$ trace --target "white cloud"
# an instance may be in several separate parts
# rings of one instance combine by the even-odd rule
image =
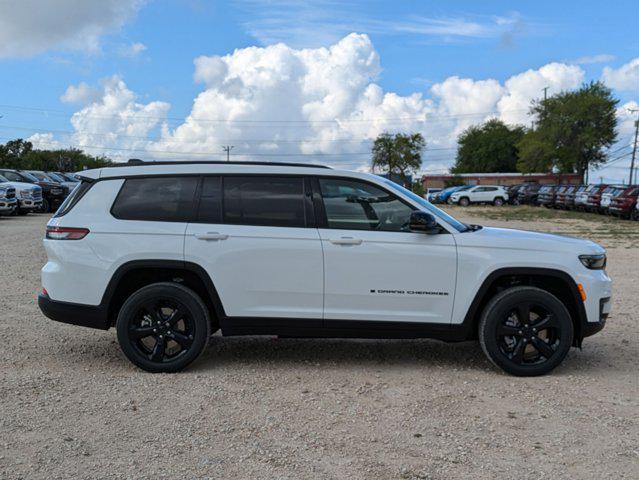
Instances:
[[[123,46],[120,50],[120,55],[124,57],[131,58],[135,58],[143,52],[147,50],[147,46],[140,42],[136,42],[126,46]]]
[[[33,144],[33,149],[58,149],[65,148],[65,145],[61,142],[55,139],[52,133],[36,133],[26,139]]]
[[[598,54],[594,55],[588,56],[583,56],[575,59],[568,62],[569,63],[580,65],[584,65],[600,63],[604,63],[612,61],[616,58],[614,55],[606,54]]]
[[[584,81],[585,73],[579,66],[558,63],[550,63],[537,70],[531,69],[525,72],[510,77],[505,83],[506,94],[500,99],[497,105],[502,119],[508,123],[519,124],[525,124],[531,122],[528,113],[532,100],[543,98],[543,89],[547,87],[547,95],[550,96],[565,90],[577,88]]]
[[[65,92],[60,98],[61,101],[65,103],[79,104],[84,105],[96,100],[100,97],[101,93],[99,89],[92,87],[84,82],[82,82],[77,85],[70,85]]]
[[[61,0],[45,2],[38,0],[0,1],[0,58],[30,56],[57,48],[91,51],[99,49],[99,40],[102,35],[118,30],[142,5],[143,0]]]
[[[419,15],[397,15],[393,19],[372,15],[365,3],[342,2],[335,0],[310,0],[302,2],[287,0],[237,0],[236,4],[243,9],[248,20],[243,23],[246,31],[264,45],[283,43],[296,47],[315,47],[335,42],[352,32],[362,31],[379,35],[409,36],[416,39],[425,39],[448,43],[478,39],[499,39],[501,43],[511,43],[513,36],[526,30],[526,24],[517,12],[502,16],[478,16],[430,17]]]
[[[382,69],[379,56],[367,35],[351,34],[327,48],[297,49],[281,44],[264,47],[248,47],[223,56],[202,56],[194,60],[194,79],[203,86],[185,119],[168,117],[169,105],[163,102],[141,103],[120,77],[108,78],[99,88],[99,94],[72,117],[73,132],[69,142],[95,153],[103,153],[120,160],[135,156],[140,158],[215,159],[223,158],[222,145],[234,145],[233,153],[237,159],[285,160],[319,162],[352,169],[367,169],[372,140],[381,132],[422,132],[430,148],[424,153],[424,170],[441,171],[452,164],[458,134],[469,126],[497,116],[510,123],[530,125],[529,112],[531,101],[543,97],[543,87],[549,87],[548,95],[580,86],[584,79],[584,72],[579,66],[553,63],[515,75],[503,82],[492,79],[479,80],[454,76],[432,85],[426,94],[418,93],[403,95],[383,90],[375,81]],[[76,91],[91,89],[80,84],[67,97],[84,97]]]
[[[604,68],[602,76],[602,80],[610,87],[624,91],[639,91],[639,57],[638,57],[616,69],[609,67]]]

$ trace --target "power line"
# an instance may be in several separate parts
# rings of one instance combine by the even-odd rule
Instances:
[[[364,123],[415,120],[425,122],[435,118],[459,118],[529,111],[526,109],[518,109],[498,111],[494,110],[490,111],[455,114],[433,114],[427,113],[417,116],[395,117],[383,117],[363,119],[341,119],[337,118],[329,120],[279,120],[275,119],[265,120],[236,120],[221,118],[209,118],[188,116],[184,117],[140,115],[136,114],[89,114],[82,111],[73,112],[52,108],[29,107],[5,104],[0,104],[1,108],[30,112],[39,112],[43,114],[69,117],[77,114],[84,118],[111,118],[134,119],[163,120],[171,120],[183,122],[187,119],[200,122],[225,123],[229,124],[236,123],[252,125],[252,124],[284,125],[294,126],[301,125],[345,123]]]

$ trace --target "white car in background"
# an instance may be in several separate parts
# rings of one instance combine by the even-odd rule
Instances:
[[[463,206],[467,206],[472,203],[490,203],[496,206],[501,206],[507,201],[509,197],[507,192],[503,186],[478,185],[471,188],[453,193],[450,198],[451,202]]]
[[[0,186],[9,186],[15,188],[15,195],[17,200],[16,211],[20,216],[31,212],[37,211],[42,205],[42,187],[30,183],[10,181],[2,175],[0,175]]]
[[[613,198],[624,191],[625,187],[617,186],[611,186],[605,189],[601,196],[600,207],[600,211],[603,213],[608,213],[611,202]]]

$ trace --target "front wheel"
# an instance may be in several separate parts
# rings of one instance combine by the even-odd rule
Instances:
[[[463,207],[467,207],[470,203],[469,199],[466,197],[462,197],[458,202],[459,205]]]
[[[49,213],[50,209],[50,205],[48,200],[45,198],[44,197],[38,211],[40,213]]]
[[[504,202],[502,198],[500,197],[498,197],[494,199],[493,204],[495,206],[502,206]]]
[[[211,325],[208,310],[198,295],[191,290],[177,283],[164,282],[149,285],[138,290],[127,299],[119,312],[116,325],[118,341],[123,352],[135,365],[150,372],[175,372],[181,370],[190,364],[203,352],[211,334]]]
[[[507,289],[496,295],[485,308],[480,321],[478,332],[479,339],[482,349],[491,362],[508,373],[518,376],[536,376],[545,374],[551,371],[562,362],[572,345],[574,328],[570,315],[564,304],[557,297],[546,291],[535,287],[521,286]]]

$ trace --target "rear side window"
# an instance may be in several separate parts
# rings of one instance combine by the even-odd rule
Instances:
[[[306,227],[304,203],[304,183],[302,178],[290,177],[229,176],[223,179],[223,223],[263,226],[292,227]]]
[[[199,180],[197,177],[152,177],[150,178],[131,178],[126,180],[111,210],[114,217],[125,220],[176,222],[189,222],[192,216],[193,204],[197,184]]]
[[[221,177],[217,176],[215,177],[205,177],[203,181],[200,199],[197,221],[201,223],[214,223],[212,224],[222,223],[222,190]]]
[[[61,217],[65,215],[72,210],[73,207],[78,204],[78,203],[91,187],[94,184],[91,182],[83,181],[76,185],[71,192],[60,206],[56,212],[53,218]]]

